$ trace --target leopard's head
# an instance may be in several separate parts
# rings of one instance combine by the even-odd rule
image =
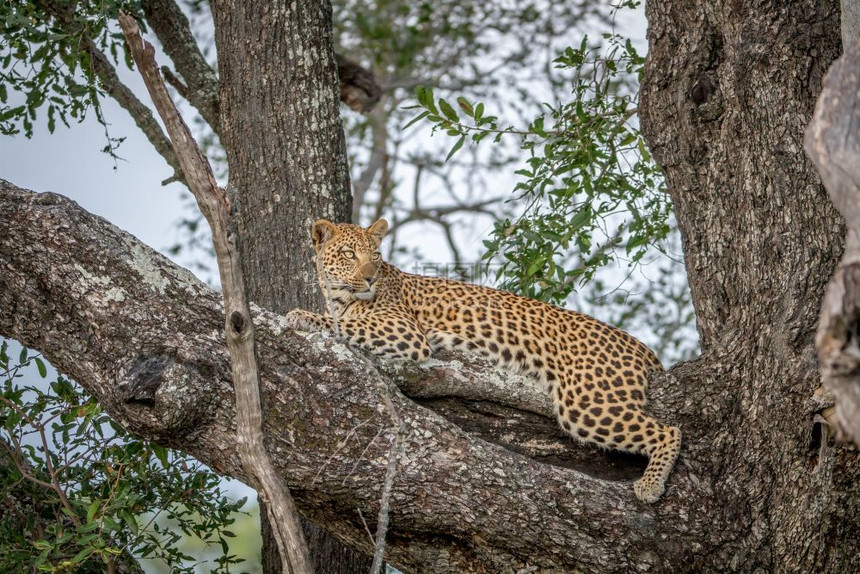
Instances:
[[[334,299],[347,299],[372,300],[375,296],[375,285],[382,262],[379,245],[388,228],[388,222],[381,218],[366,229],[352,224],[335,224],[325,220],[316,220],[312,227],[312,237],[317,256],[320,285],[325,295],[328,289]]]

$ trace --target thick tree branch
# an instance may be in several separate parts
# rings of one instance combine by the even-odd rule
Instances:
[[[335,54],[340,86],[340,100],[354,111],[364,113],[370,112],[379,101],[382,95],[382,90],[371,71],[352,60],[339,54]]]
[[[812,120],[806,132],[805,147],[807,154],[814,162],[833,203],[845,218],[847,233],[844,255],[828,287],[823,304],[816,339],[823,381],[835,397],[837,419],[845,434],[860,447],[860,43],[854,42],[846,46],[845,52],[829,71]]]
[[[386,379],[371,382],[362,363],[329,337],[315,335],[307,338],[285,330],[281,317],[260,309],[254,313],[266,415],[266,443],[279,471],[287,480],[302,512],[349,543],[369,553],[373,550],[359,515],[375,517],[395,430],[379,398],[379,384],[388,385],[394,405],[408,432],[391,495],[388,560],[411,572],[498,571],[527,567],[628,572],[669,570],[673,565],[696,562],[696,539],[706,529],[729,538],[732,530],[713,525],[723,516],[698,494],[711,488],[693,460],[681,463],[672,478],[665,502],[653,507],[638,503],[631,492],[629,472],[620,483],[532,460],[470,436],[457,426],[406,398]],[[43,351],[56,366],[86,386],[121,424],[141,435],[189,452],[221,473],[248,480],[237,453],[229,357],[222,336],[223,309],[218,294],[126,234],[58,195],[29,193],[0,180],[0,212],[6,225],[0,231],[0,333]],[[453,372],[491,386],[501,375],[460,362],[437,362],[421,369],[401,369],[397,375],[415,386],[447,378]],[[509,418],[508,412],[470,401],[474,416]],[[596,452],[562,441],[568,451],[599,458]],[[710,447],[690,438],[690,453]],[[521,439],[526,443],[548,433],[545,428]],[[511,441],[493,431],[485,436]],[[616,457],[613,465],[631,466]]]

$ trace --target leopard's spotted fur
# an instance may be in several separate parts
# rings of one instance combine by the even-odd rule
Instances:
[[[437,349],[467,350],[495,360],[500,365],[529,375],[547,386],[556,406],[559,423],[575,439],[614,449],[647,455],[650,460],[642,478],[634,483],[637,498],[650,503],[658,500],[680,449],[681,434],[678,428],[664,425],[644,413],[648,372],[662,368],[654,353],[631,335],[585,315],[487,287],[405,273],[382,260],[377,248],[389,225],[382,219],[366,229],[350,224],[335,224],[321,220],[314,223],[312,231],[323,292],[330,300],[338,331],[352,343],[383,357],[425,360]],[[297,309],[287,315],[293,327],[301,330],[336,329],[331,317]]]

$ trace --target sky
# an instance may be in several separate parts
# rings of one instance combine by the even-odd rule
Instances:
[[[116,162],[108,155],[100,151],[106,144],[104,128],[96,120],[92,112],[81,124],[72,123],[70,129],[59,123],[54,133],[49,133],[45,121],[36,121],[33,138],[28,139],[21,135],[0,137],[0,177],[18,186],[39,192],[55,192],[70,198],[92,213],[99,215],[156,249],[163,250],[175,239],[175,224],[181,213],[179,194],[183,186],[175,183],[165,187],[160,184],[173,172],[134,124],[129,115],[110,99],[104,99],[103,110],[112,137],[127,137],[117,152],[125,161]],[[124,74],[134,90],[143,100],[146,93],[141,80],[131,74]]]

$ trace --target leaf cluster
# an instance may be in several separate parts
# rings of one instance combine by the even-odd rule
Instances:
[[[116,64],[122,60],[130,68],[132,63],[124,51],[122,34],[111,25],[121,9],[134,14],[140,13],[136,3],[119,0],[97,0],[71,1],[67,0],[37,1],[3,0],[0,4],[0,94],[0,135],[22,134],[32,138],[34,126],[40,114],[44,114],[49,131],[53,134],[58,120],[68,127],[71,121],[82,122],[91,109],[105,126],[99,99],[105,95],[97,76],[97,58],[107,53]],[[112,154],[123,138],[113,139],[109,137],[104,151]]]
[[[221,555],[213,566],[213,571],[224,572],[239,560],[230,554],[227,540],[234,535],[229,528],[244,500],[229,500],[222,491],[219,477],[190,457],[132,436],[104,413],[98,402],[72,381],[61,375],[49,377],[49,368],[42,358],[23,347],[16,363],[8,354],[8,342],[0,343],[0,501],[0,572],[111,572],[119,565],[133,565],[138,558],[161,558],[176,572],[194,572],[193,557],[182,553],[177,542],[184,536],[193,536],[221,547]],[[24,385],[22,380],[33,380],[36,369],[42,384]]]
[[[570,78],[569,99],[559,103],[544,103],[544,111],[524,128],[502,124],[496,115],[487,114],[484,104],[457,97],[454,104],[436,96],[430,88],[421,86],[416,89],[419,113],[410,123],[423,120],[456,139],[448,154],[449,159],[467,143],[476,144],[489,137],[497,143],[505,136],[518,137],[526,158],[509,201],[521,207],[519,217],[497,220],[491,238],[485,242],[485,262],[497,262],[496,275],[502,288],[547,301],[559,303],[604,266],[621,258],[634,265],[653,247],[659,247],[670,231],[671,204],[663,191],[660,171],[650,156],[636,121],[638,92],[636,88],[644,60],[629,40],[615,34],[604,34],[605,48],[590,47],[586,36],[578,47],[568,47],[553,63]]]

